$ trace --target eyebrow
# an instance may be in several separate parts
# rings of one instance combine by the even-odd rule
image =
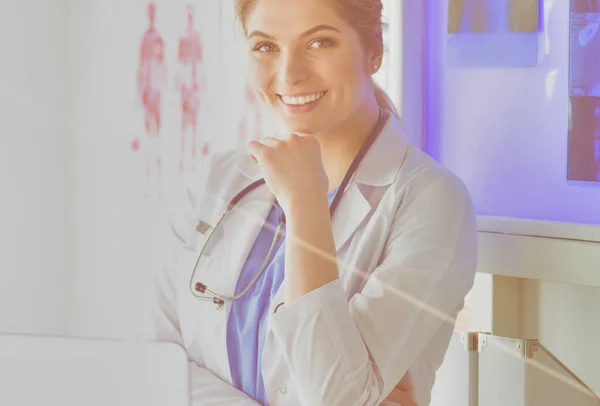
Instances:
[[[306,37],[311,35],[319,31],[325,30],[334,31],[340,33],[342,31],[332,26],[323,24],[314,27],[301,34],[301,37]],[[247,38],[249,39],[255,36],[261,36],[271,40],[276,39],[271,35],[267,34],[261,31],[254,31],[249,34]]]

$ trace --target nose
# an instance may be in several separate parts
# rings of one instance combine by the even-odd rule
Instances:
[[[308,71],[307,62],[304,56],[299,52],[288,52],[283,55],[281,59],[280,72],[280,79],[283,84],[290,86],[297,85],[308,78]]]

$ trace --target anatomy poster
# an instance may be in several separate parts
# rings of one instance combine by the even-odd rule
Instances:
[[[206,90],[207,83],[205,71],[203,66],[204,56],[202,40],[199,32],[195,26],[194,6],[187,5],[187,24],[183,33],[178,42],[177,74],[175,80],[175,86],[180,96],[181,124],[179,167],[179,171],[183,172],[187,169],[193,169],[194,164],[197,154],[204,156],[208,155],[210,147],[203,134],[198,133],[199,112],[203,106],[203,95]]]
[[[141,39],[138,52],[139,56],[137,71],[137,83],[138,99],[142,106],[144,135],[141,139],[137,136],[133,142],[133,149],[144,153],[146,160],[145,174],[148,182],[160,180],[162,173],[163,158],[161,152],[161,140],[164,135],[161,132],[162,124],[162,111],[164,106],[162,99],[167,83],[167,67],[165,55],[165,40],[156,27],[157,6],[151,2],[147,7],[148,26]]]
[[[247,45],[241,34],[236,32],[233,2],[218,2],[211,0],[174,0],[169,2],[150,1],[136,8],[137,23],[135,45],[131,50],[135,57],[136,68],[129,71],[136,74],[136,115],[131,119],[135,134],[132,146],[137,158],[141,176],[142,158],[145,172],[144,197],[161,199],[176,191],[175,185],[203,167],[203,163],[211,154],[239,146],[264,136],[278,134],[278,123],[247,83]]]
[[[569,105],[568,164],[568,180],[600,182],[600,0],[571,0],[570,74]]]

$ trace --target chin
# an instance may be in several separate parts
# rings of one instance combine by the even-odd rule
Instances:
[[[314,135],[319,133],[320,132],[318,127],[307,125],[288,125],[288,132],[300,135]]]
[[[292,118],[285,116],[281,117],[281,119],[286,129],[290,133],[296,133],[302,135],[316,135],[324,132],[328,130],[327,124],[320,119],[308,117],[296,117]]]

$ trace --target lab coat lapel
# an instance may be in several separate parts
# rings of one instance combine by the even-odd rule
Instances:
[[[344,193],[332,218],[332,230],[336,248],[336,252],[339,252],[355,231],[367,216],[371,212],[372,208],[369,202],[364,196],[359,187],[355,182],[351,182]]]
[[[337,251],[339,252],[372,210],[373,206],[363,191],[371,187],[386,187],[394,181],[401,166],[405,159],[408,144],[402,136],[403,132],[399,120],[394,116],[389,116],[381,132],[362,160],[357,169],[353,180],[347,188],[332,219],[332,229]]]

